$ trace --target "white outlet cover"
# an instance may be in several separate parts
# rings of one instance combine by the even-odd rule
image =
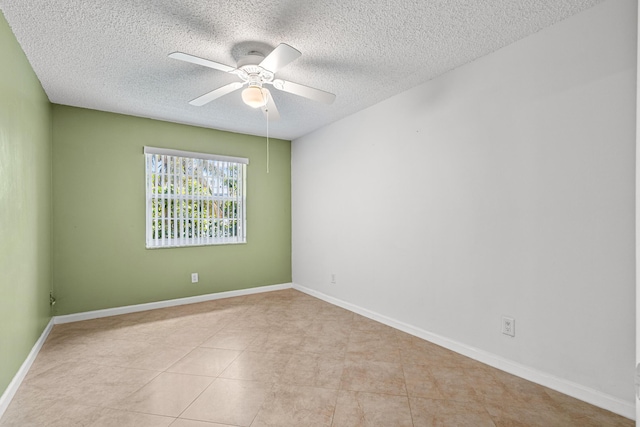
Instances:
[[[197,283],[199,279],[198,274],[199,273],[192,273],[191,276],[191,282],[193,283]]]
[[[515,337],[515,321],[512,317],[503,316],[502,319],[502,333],[509,336],[514,337]]]

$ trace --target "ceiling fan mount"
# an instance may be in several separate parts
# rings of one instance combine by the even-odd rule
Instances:
[[[247,52],[247,55],[242,55],[237,61],[238,67],[247,64],[258,64],[264,60],[265,55],[259,51],[254,50]]]
[[[300,56],[300,52],[287,44],[281,43],[270,53],[266,57],[258,51],[251,51],[245,56],[239,59],[236,68],[220,63],[181,52],[170,53],[171,58],[204,66],[233,74],[239,77],[241,81],[230,83],[192,100],[188,103],[195,106],[202,106],[218,98],[240,89],[244,86],[248,86],[242,93],[242,99],[248,105],[255,108],[262,107],[263,111],[269,120],[276,120],[280,117],[270,92],[262,85],[271,85],[278,90],[328,104],[332,103],[335,99],[335,95],[318,89],[275,78],[276,72]]]

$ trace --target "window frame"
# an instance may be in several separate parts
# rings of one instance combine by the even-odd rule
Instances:
[[[149,249],[228,245],[246,243],[247,232],[246,215],[246,190],[248,159],[244,158],[145,146],[143,150],[145,165],[145,247]],[[165,170],[157,174],[158,164]]]

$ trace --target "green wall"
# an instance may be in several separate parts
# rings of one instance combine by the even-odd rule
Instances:
[[[39,82],[1,12],[0,14],[0,105],[0,395],[4,391],[50,320],[49,293],[51,282],[51,106]]]
[[[263,138],[65,106],[53,105],[53,223],[54,227],[53,260],[55,267],[53,277],[57,302],[55,314],[65,314],[275,284],[291,282],[291,216],[290,141],[271,139],[270,144],[270,173],[266,174],[266,142]],[[165,249],[145,249],[145,189],[143,149],[144,145],[250,158],[247,175],[247,244]],[[199,272],[200,283],[192,284],[189,277],[192,272]]]
[[[270,174],[266,174],[266,140],[262,138],[89,110],[50,104],[37,78],[0,11],[0,178],[0,395],[4,392],[51,318],[48,295],[52,285],[58,301],[54,314],[65,314],[275,284],[291,282],[291,218],[290,141],[271,139]],[[144,221],[144,145],[205,152],[249,158],[247,198],[247,244],[236,245],[145,250]],[[199,272],[200,283],[190,283],[191,272]]]

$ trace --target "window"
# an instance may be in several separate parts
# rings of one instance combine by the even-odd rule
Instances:
[[[246,169],[248,159],[149,147],[145,147],[146,179],[146,248],[155,248],[246,243]]]

